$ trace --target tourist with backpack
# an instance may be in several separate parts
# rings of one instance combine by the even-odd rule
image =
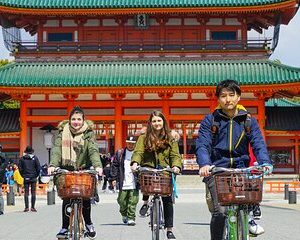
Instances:
[[[263,136],[259,127],[257,120],[251,116],[243,106],[238,104],[241,94],[241,90],[239,84],[233,80],[224,80],[217,85],[216,91],[216,95],[219,104],[213,113],[206,116],[201,123],[197,140],[196,141],[196,153],[197,161],[200,167],[199,174],[204,177],[204,181],[212,199],[212,214],[210,226],[211,230],[211,240],[222,240],[225,222],[224,208],[219,205],[217,199],[216,190],[213,178],[210,172],[211,166],[231,168],[241,168],[248,167],[250,162],[249,151],[249,144],[251,145],[254,154],[259,164],[271,163]],[[264,229],[251,220],[249,223],[249,232],[256,235],[262,234]]]

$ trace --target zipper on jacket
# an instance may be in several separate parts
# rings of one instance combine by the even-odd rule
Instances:
[[[232,138],[233,132],[233,121],[231,117],[230,121],[230,125],[229,138],[229,145],[230,161],[230,169],[233,165],[232,150],[233,140],[233,136]]]
[[[240,136],[236,145],[235,144],[235,149],[238,147],[241,141],[245,134],[245,133],[244,129]]]

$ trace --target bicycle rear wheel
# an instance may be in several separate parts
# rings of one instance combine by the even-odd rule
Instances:
[[[79,240],[80,238],[80,230],[79,211],[78,203],[76,202],[74,202],[73,205],[73,214],[71,224],[72,222],[71,226],[72,240]]]
[[[238,212],[237,222],[238,238],[236,239],[241,240],[248,240],[249,233],[248,232],[248,220],[247,222],[248,216],[243,209],[240,209]]]
[[[160,228],[160,214],[161,216],[160,209],[159,198],[155,198],[153,202],[153,204],[151,214],[151,224],[152,236],[152,240],[159,240]]]

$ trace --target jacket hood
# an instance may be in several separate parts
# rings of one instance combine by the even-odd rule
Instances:
[[[64,127],[68,122],[69,124],[69,120],[65,120],[61,121],[58,125],[58,130],[61,131],[62,131]],[[88,130],[93,130],[94,126],[94,125],[93,121],[89,120],[85,120],[85,122],[86,122],[88,126]]]

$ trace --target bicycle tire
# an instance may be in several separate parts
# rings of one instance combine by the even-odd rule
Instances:
[[[71,228],[72,226],[72,240],[78,240],[80,239],[79,226],[80,222],[79,224],[79,212],[78,203],[74,202],[73,205],[73,211],[72,224]]]
[[[246,224],[248,224],[248,221],[246,221],[246,215],[243,209],[240,209],[238,212],[237,222],[237,226],[238,240],[248,240],[248,232]]]
[[[153,202],[153,204],[151,214],[151,224],[152,236],[152,240],[159,240],[160,234],[160,203],[159,205],[160,201],[159,198],[155,198]]]

